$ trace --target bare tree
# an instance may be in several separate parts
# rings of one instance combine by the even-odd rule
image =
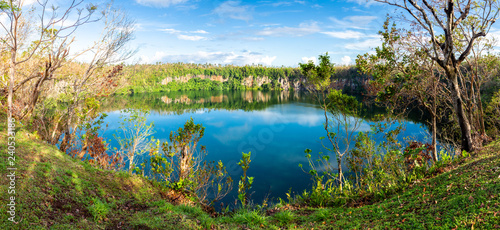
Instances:
[[[134,50],[129,50],[126,46],[133,37],[134,23],[125,13],[113,8],[111,4],[95,5],[82,0],[74,0],[68,3],[64,3],[65,7],[49,6],[49,0],[38,0],[29,11],[22,1],[11,1],[0,7],[2,14],[8,17],[7,23],[0,23],[1,28],[5,35],[1,42],[2,54],[9,54],[8,70],[9,83],[4,86],[9,89],[3,91],[7,96],[8,117],[21,118],[33,118],[34,109],[40,104],[37,126],[44,130],[44,139],[53,144],[58,143],[60,136],[64,134],[64,138],[60,144],[61,150],[66,151],[71,144],[77,126],[87,117],[92,113],[98,113],[95,109],[83,111],[82,104],[88,98],[109,94],[111,89],[116,85],[116,78],[122,70],[121,64],[115,67],[109,65],[124,61],[134,54]],[[38,103],[47,97],[50,86],[49,81],[66,83],[65,92],[55,92],[55,94],[67,94],[67,107],[65,112],[61,112],[51,120],[44,117],[45,105]],[[75,31],[84,25],[102,22],[103,28],[98,39],[87,48],[76,52],[69,52],[75,41]],[[77,59],[87,58],[87,62],[76,64]]]
[[[408,21],[415,31],[407,34],[407,36],[414,39],[414,45],[418,46],[423,49],[427,56],[437,63],[444,71],[451,86],[454,107],[460,128],[462,141],[461,144],[463,150],[471,151],[475,148],[472,137],[470,120],[467,115],[459,81],[460,67],[463,62],[467,59],[475,43],[480,37],[485,37],[493,24],[499,16],[499,2],[495,0],[483,0],[479,1],[465,0],[375,0],[375,1],[391,5],[403,10],[403,19]]]
[[[131,174],[133,170],[137,161],[136,156],[140,156],[149,151],[152,147],[147,145],[152,143],[151,139],[151,135],[154,134],[154,127],[153,123],[147,123],[147,117],[150,112],[143,110],[128,109],[121,111],[129,115],[120,115],[123,121],[119,122],[120,124],[120,136],[114,135],[115,138],[120,146],[119,154],[120,152],[122,159],[127,159],[129,163],[129,168],[128,170]]]
[[[73,0],[61,15],[55,6],[48,7],[48,1],[38,1],[40,8],[37,23],[32,23],[29,13],[23,10],[24,5],[24,1],[19,1],[9,0],[2,8],[1,14],[6,15],[8,19],[7,23],[0,22],[0,26],[5,34],[5,38],[1,41],[10,54],[8,70],[9,80],[7,95],[8,111],[8,117],[10,118],[14,115],[24,117],[27,113],[31,112],[38,99],[40,89],[44,82],[52,79],[55,70],[61,67],[61,61],[65,59],[68,55],[69,45],[72,42],[67,43],[67,38],[79,27],[84,24],[98,20],[98,18],[93,17],[97,7],[91,4],[84,6],[83,1],[77,1]],[[31,60],[41,52],[49,50],[54,47],[59,39],[64,39],[59,44],[55,53],[50,54],[47,60],[40,61],[41,68],[35,68],[30,74],[23,74],[18,71],[19,66]],[[36,81],[30,97],[29,102],[24,105],[19,105],[19,108],[14,108],[14,93],[24,85],[31,81]],[[75,12],[76,21],[70,23],[66,19]],[[31,40],[30,37],[35,30],[36,39]],[[45,69],[40,72],[39,69]]]
[[[107,65],[123,61],[131,57],[135,52],[135,50],[130,50],[125,46],[133,39],[134,25],[134,21],[130,20],[128,16],[124,13],[109,7],[103,12],[105,25],[101,33],[99,40],[95,42],[91,47],[81,52],[77,56],[92,53],[91,60],[87,63],[84,71],[81,76],[76,77],[73,81],[70,92],[73,98],[72,103],[68,106],[66,124],[64,133],[65,137],[62,142],[60,148],[64,152],[72,139],[71,129],[73,131],[80,122],[75,121],[75,117],[76,109],[80,104],[86,98],[92,95],[96,95],[96,88],[99,95],[104,91],[109,90],[106,83],[113,80],[122,70],[121,66],[117,66],[105,77],[96,76],[99,70]]]

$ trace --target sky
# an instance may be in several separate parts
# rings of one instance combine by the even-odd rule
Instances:
[[[225,1],[190,0],[114,0],[113,7],[127,13],[130,19],[136,22],[134,38],[128,46],[137,51],[134,56],[127,60],[128,64],[143,63],[153,64],[158,62],[167,63],[176,62],[245,65],[256,65],[297,67],[299,63],[305,63],[312,59],[317,64],[317,57],[327,52],[336,65],[354,65],[357,55],[366,53],[381,45],[379,33],[388,14],[394,15],[396,8],[385,4],[378,3],[373,0],[288,0],[268,1],[264,0],[252,1],[233,0]],[[100,24],[91,23],[79,27],[75,34],[74,50],[84,50],[90,42],[99,38]],[[67,0],[50,0],[49,4],[60,5],[59,11],[66,9]],[[500,40],[500,31],[495,24],[489,34]],[[26,7],[40,7],[36,0],[24,0]],[[89,0],[102,8],[107,0]],[[0,15],[0,23],[6,21],[6,15]],[[67,21],[74,20],[74,14]],[[85,61],[84,55],[81,61]]]
[[[357,55],[368,52],[381,44],[378,33],[391,7],[364,0],[314,1],[306,0],[260,1],[215,1],[193,0],[120,0],[114,2],[114,6],[127,12],[136,23],[135,39],[129,44],[137,50],[137,54],[129,61],[139,63],[173,62],[226,64],[243,65],[261,64],[267,66],[297,66],[310,60],[317,61],[318,55],[328,52],[333,62],[339,65],[346,64],[354,64]]]

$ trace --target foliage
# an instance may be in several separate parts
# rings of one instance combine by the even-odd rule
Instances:
[[[459,1],[449,0],[441,2],[418,1],[406,0],[402,1],[396,0],[376,0],[395,7],[402,11],[401,19],[410,25],[409,29],[399,29],[401,41],[397,43],[399,51],[397,57],[401,54],[421,53],[424,58],[422,63],[417,60],[410,60],[418,67],[421,63],[433,66],[436,64],[437,68],[429,68],[428,73],[432,73],[436,70],[440,71],[445,78],[446,85],[439,86],[440,89],[445,89],[449,92],[439,96],[448,97],[452,104],[456,119],[455,123],[459,125],[460,133],[461,149],[471,151],[481,146],[484,138],[476,138],[477,134],[485,135],[481,98],[479,94],[482,80],[477,71],[477,62],[483,51],[487,52],[493,47],[491,41],[486,37],[492,25],[500,17],[500,3],[495,0],[467,1]],[[463,70],[466,63],[470,65],[472,71]],[[422,39],[422,34],[426,34],[429,39]]]
[[[304,77],[299,68],[285,67],[270,67],[250,65],[244,66],[182,63],[157,63],[153,65],[129,65],[124,68],[125,73],[121,79],[118,94],[125,94],[147,92],[158,92],[200,90],[202,91],[211,90],[233,90],[254,89],[271,90],[294,89],[296,86],[303,87],[303,82]],[[338,73],[334,77],[342,80],[338,87],[353,93],[360,93],[364,90],[363,85],[369,76],[358,73],[356,69],[351,66],[336,67]]]
[[[331,78],[335,71],[334,64],[330,62],[330,58],[327,53],[324,55],[319,55],[320,64],[316,66],[312,61],[306,64],[299,64],[302,72],[306,77],[309,91],[314,94],[324,114],[325,121],[324,126],[328,142],[328,146],[321,142],[325,150],[334,154],[336,159],[336,168],[332,167],[329,154],[320,153],[316,164],[311,158],[309,154],[310,150],[306,150],[308,162],[311,169],[309,172],[312,175],[316,185],[314,191],[322,193],[321,189],[328,191],[326,196],[335,194],[334,188],[332,191],[332,186],[335,187],[335,182],[339,185],[338,189],[342,192],[345,180],[344,173],[342,167],[343,161],[343,157],[348,154],[351,142],[354,138],[354,134],[361,124],[362,119],[358,116],[361,110],[361,103],[358,102],[355,97],[346,95],[339,91],[332,88]],[[318,175],[318,168],[323,169],[323,176]],[[326,139],[323,136],[321,140]],[[351,186],[347,183],[346,186]]]
[[[251,152],[247,153],[242,153],[242,158],[238,164],[242,169],[243,171],[242,177],[241,175],[238,186],[238,198],[241,202],[243,207],[247,204],[250,199],[250,195],[248,193],[252,186],[254,177],[251,177],[247,176],[247,170],[249,169],[249,165],[251,161]]]
[[[100,221],[104,220],[110,211],[110,209],[109,205],[105,202],[103,202],[99,199],[95,198],[96,199],[92,199],[92,205],[89,206],[88,209],[91,214],[94,218],[94,221]]]
[[[431,159],[431,152],[433,151],[433,147],[428,144],[424,144],[420,142],[412,142],[404,149],[403,155],[405,158],[406,170],[409,172],[413,172],[416,174],[420,174],[422,177],[424,174],[430,167],[429,162]],[[419,177],[415,179],[420,179]]]
[[[500,118],[499,120],[500,114],[500,89],[499,91],[495,93],[491,100],[487,105],[485,112],[488,116],[486,116],[487,118],[486,122],[489,129],[490,135],[494,136],[496,135],[497,137],[500,136]]]
[[[204,146],[198,147],[198,143],[204,134],[204,127],[200,124],[195,124],[192,118],[185,123],[184,128],[179,128],[177,132],[171,132],[170,137],[170,142],[161,142],[161,151],[159,148],[160,144],[158,141],[155,148],[151,148],[149,162],[151,179],[164,182],[169,187],[173,189],[195,195],[200,202],[211,205],[226,196],[232,190],[232,179],[227,172],[225,167],[221,161],[217,162],[209,162],[202,160],[207,153]],[[143,169],[146,163],[144,162]]]
[[[102,128],[104,118],[108,115],[104,113],[98,113],[100,106],[99,101],[94,98],[87,98],[84,105],[80,109],[78,113],[76,114],[80,122],[76,130],[73,131],[72,135],[77,136],[73,142],[72,146],[68,150],[68,154],[82,160],[86,160],[100,168],[111,170],[112,169],[120,169],[123,165],[123,157],[118,153],[111,154],[108,152],[109,148],[109,144],[100,136],[99,132]]]

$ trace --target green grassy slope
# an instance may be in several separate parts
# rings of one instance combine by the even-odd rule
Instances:
[[[61,152],[55,147],[43,143],[35,139],[29,133],[22,131],[16,135],[16,164],[17,168],[16,187],[16,225],[7,219],[11,216],[6,211],[9,197],[7,184],[11,181],[6,177],[7,171],[7,132],[4,124],[0,129],[0,142],[1,156],[0,171],[1,193],[0,229],[112,229],[121,228],[144,229],[148,222],[154,222],[160,228],[172,228],[198,226],[194,218],[186,219],[184,212],[188,212],[192,216],[199,215],[209,217],[198,208],[192,208],[185,206],[174,206],[167,202],[171,197],[168,192],[158,186],[154,186],[143,178],[125,173],[119,173],[97,169],[87,163],[76,160]]]
[[[16,164],[17,168],[16,187],[16,225],[8,220],[7,205],[9,201],[7,170],[7,132],[4,124],[0,128],[0,171],[1,193],[0,229],[240,229],[244,228],[259,229],[374,229],[396,228],[407,229],[467,229],[476,228],[489,229],[500,228],[500,142],[491,143],[480,152],[468,158],[457,161],[449,165],[442,174],[417,182],[400,194],[393,195],[385,200],[374,203],[358,203],[356,207],[314,208],[294,208],[289,205],[264,212],[241,210],[226,216],[212,217],[199,208],[188,205],[174,205],[175,197],[166,190],[152,184],[141,177],[97,169],[87,163],[75,160],[59,151],[54,147],[43,143],[25,131],[20,131],[16,138]]]

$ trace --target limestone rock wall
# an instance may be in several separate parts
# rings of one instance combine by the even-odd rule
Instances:
[[[224,79],[224,77],[219,75],[210,76],[202,75],[195,75],[187,74],[189,75],[174,77],[168,77],[162,80],[161,84],[165,85],[173,81],[178,81],[184,83],[191,79],[196,78],[205,79],[209,79],[213,81],[225,82],[229,79]],[[295,79],[291,80],[288,78],[281,78],[281,77],[277,80],[281,85],[282,89],[287,91],[292,89],[297,91],[304,89],[304,85],[305,79]],[[250,76],[242,79],[241,84],[248,88],[253,87],[260,87],[267,83],[271,83],[272,81],[268,76],[258,77]]]

